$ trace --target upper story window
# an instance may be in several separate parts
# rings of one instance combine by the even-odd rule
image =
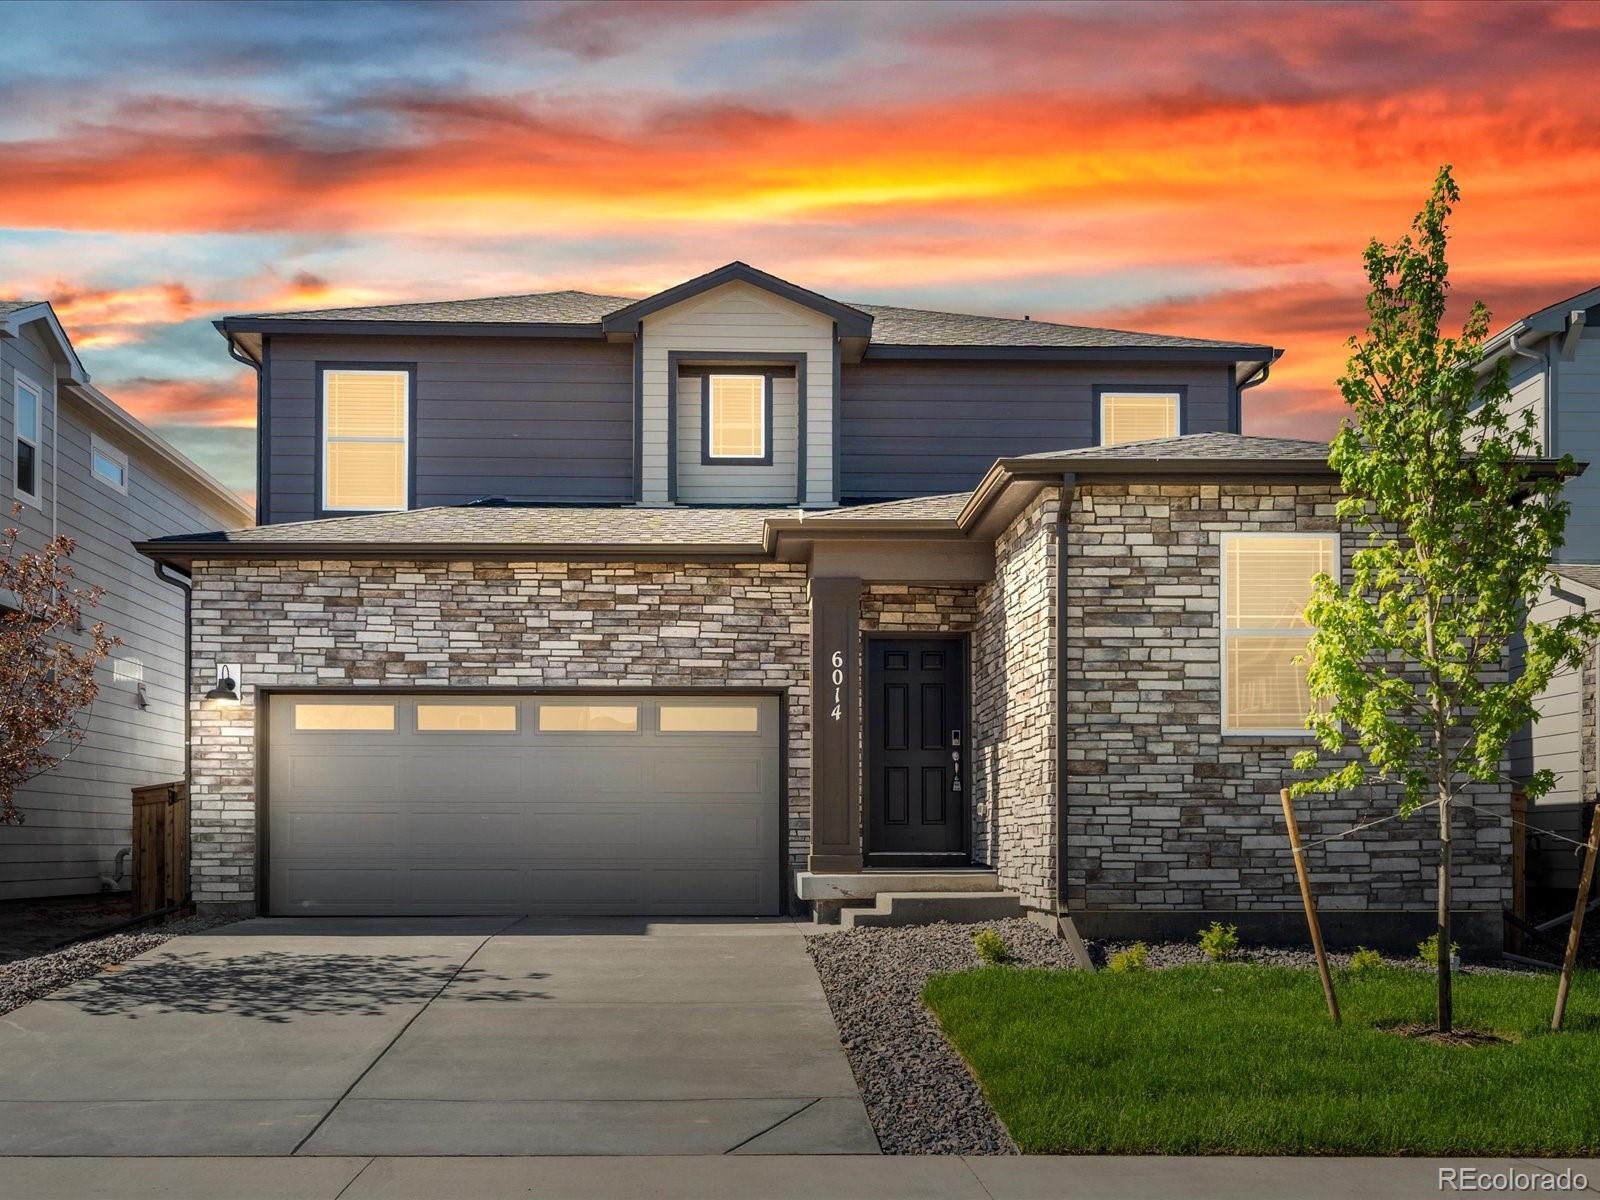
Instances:
[[[90,461],[91,474],[94,478],[120,492],[127,494],[129,477],[129,461],[127,455],[101,440],[98,435],[91,434]]]
[[[323,481],[322,508],[326,511],[393,511],[408,508],[410,372],[402,369],[332,368],[322,371],[322,449]]]
[[[1180,395],[1176,392],[1107,391],[1101,393],[1099,418],[1100,444],[1105,446],[1180,436]]]
[[[765,464],[771,462],[770,387],[766,374],[712,374],[707,377],[704,419],[705,438],[704,457],[707,463],[743,464]]]
[[[43,398],[42,388],[19,373],[14,379],[15,412],[14,429],[14,489],[17,497],[39,505],[41,492],[40,477],[40,453]]]
[[[1303,615],[1317,574],[1337,575],[1339,555],[1338,534],[1225,534],[1222,538],[1223,732],[1309,736],[1303,722],[1313,707],[1304,666],[1293,661],[1306,652],[1311,628]]]

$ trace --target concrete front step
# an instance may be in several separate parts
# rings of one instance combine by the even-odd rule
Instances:
[[[873,908],[844,908],[840,914],[840,924],[846,928],[905,926],[939,922],[970,923],[1019,917],[1023,915],[1020,897],[1012,893],[993,891],[989,892],[879,892]]]

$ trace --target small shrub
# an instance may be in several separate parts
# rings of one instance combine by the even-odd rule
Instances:
[[[1417,944],[1417,957],[1422,964],[1431,969],[1438,969],[1440,953],[1438,933],[1433,933]],[[1450,948],[1450,953],[1453,965],[1458,961],[1460,950],[1459,944],[1452,942]]]
[[[975,932],[973,939],[976,952],[984,964],[989,966],[1000,965],[1010,961],[1010,951],[1005,939],[995,930],[990,927]]]
[[[1214,921],[1209,927],[1201,931],[1199,939],[1200,948],[1207,958],[1215,962],[1226,961],[1236,955],[1239,945],[1237,925],[1225,925]]]
[[[1128,973],[1148,970],[1148,946],[1143,941],[1135,943],[1127,949],[1114,953],[1109,959],[1108,970],[1114,973]]]
[[[1354,974],[1365,973],[1380,969],[1385,965],[1382,956],[1377,950],[1364,947],[1358,947],[1351,956],[1348,966],[1349,973]]]

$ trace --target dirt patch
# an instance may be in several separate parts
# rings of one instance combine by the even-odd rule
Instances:
[[[1384,1031],[1400,1037],[1431,1042],[1435,1044],[1469,1048],[1512,1044],[1510,1040],[1494,1034],[1468,1029],[1455,1029],[1448,1033],[1442,1033],[1433,1026],[1414,1022],[1382,1027]]]
[[[43,898],[0,902],[0,963],[25,959],[53,950],[67,940],[100,931],[131,919],[133,913],[130,893],[122,892],[83,896]]]

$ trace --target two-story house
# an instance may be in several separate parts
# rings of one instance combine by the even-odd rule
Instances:
[[[181,778],[185,769],[185,593],[160,579],[132,543],[199,527],[238,528],[253,522],[249,506],[95,388],[48,301],[0,300],[0,523],[19,529],[18,549],[37,550],[59,533],[77,542],[71,564],[81,585],[105,588],[103,600],[88,615],[122,640],[98,675],[99,697],[80,718],[86,736],[64,763],[24,785],[15,798],[26,824],[0,828],[0,899],[81,894],[126,887],[126,853],[131,840],[132,788]]]
[[[1332,516],[1337,487],[1321,443],[1240,435],[1240,392],[1263,381],[1280,351],[1264,346],[844,302],[735,263],[641,300],[573,292],[228,318],[218,323],[232,354],[258,371],[262,522],[254,529],[151,540],[145,553],[193,574],[194,885],[201,902],[281,913],[769,914],[967,888],[1093,933],[1191,933],[1204,919],[1234,919],[1249,936],[1297,935],[1300,908],[1277,795],[1306,736],[1302,607],[1315,573],[1338,568],[1353,547]],[[1341,844],[1321,882],[1334,936],[1414,938],[1432,918],[1414,830],[1387,826]],[[1507,840],[1497,822],[1473,815],[1462,836],[1462,940],[1498,941]],[[1307,811],[1308,837],[1354,824],[1365,801],[1354,797]]]
[[[1509,358],[1513,414],[1531,413],[1541,453],[1552,458],[1569,454],[1591,468],[1565,483],[1562,493],[1571,505],[1564,545],[1556,563],[1558,583],[1529,615],[1533,621],[1549,620],[1567,612],[1600,609],[1600,445],[1600,291],[1600,286],[1550,305],[1513,323],[1490,340],[1480,369],[1486,372],[1495,362]],[[1571,842],[1583,839],[1600,787],[1596,750],[1600,740],[1599,669],[1592,659],[1583,672],[1561,673],[1539,700],[1540,719],[1513,745],[1513,776],[1523,777],[1543,768],[1555,771],[1557,788],[1537,803],[1530,814],[1530,884],[1537,890],[1568,890],[1576,884],[1580,861]]]

